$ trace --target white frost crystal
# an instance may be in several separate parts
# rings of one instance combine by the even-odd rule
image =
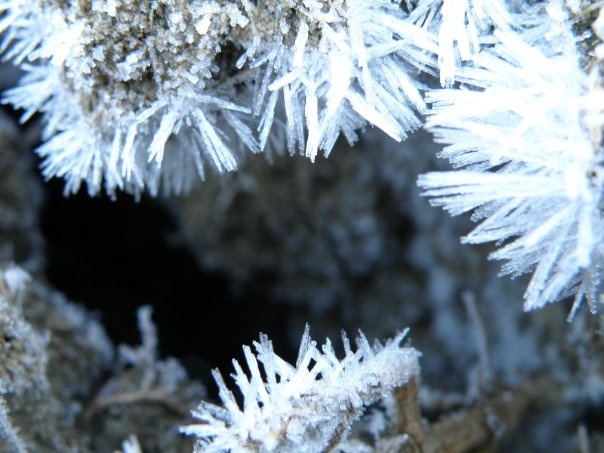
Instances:
[[[503,30],[510,28],[512,19],[503,0],[424,0],[419,2],[410,15],[411,21],[437,36],[438,44],[436,65],[439,69],[441,85],[446,86],[453,84],[463,63],[471,61],[484,45],[493,42],[492,28]]]
[[[300,150],[313,160],[321,148],[328,154],[341,132],[351,142],[356,141],[356,130],[367,123],[378,127],[398,141],[406,137],[408,131],[416,129],[421,125],[415,113],[424,109],[424,103],[418,89],[420,85],[407,75],[404,55],[428,40],[423,32],[406,21],[406,16],[398,4],[390,0],[361,0],[351,1],[337,0],[326,2],[305,0],[297,2],[283,1],[279,8],[285,10],[298,3],[301,12],[299,20],[287,25],[292,29],[285,35],[256,36],[254,41],[246,44],[247,50],[239,61],[263,69],[257,82],[259,86],[254,103],[254,112],[261,115],[261,145],[265,142],[274,117],[278,98],[282,92],[287,144],[290,154]]]
[[[574,39],[562,8],[558,2],[551,2],[546,11],[547,32],[532,43],[511,32],[495,32],[501,43],[474,58],[475,67],[464,71],[464,82],[483,89],[455,89],[435,91],[428,94],[427,101],[433,105],[426,125],[440,142],[448,144],[440,156],[448,158],[459,171],[432,173],[421,176],[419,182],[435,205],[443,206],[453,214],[474,210],[473,218],[483,222],[463,240],[470,243],[493,241],[507,244],[492,254],[493,258],[507,260],[502,273],[517,275],[534,270],[531,282],[525,293],[525,309],[535,309],[572,293],[576,294],[577,305],[585,295],[593,310],[597,310],[602,269],[604,229],[602,198],[604,175],[601,133],[604,122],[602,81],[596,69],[589,75],[582,71]]]
[[[260,335],[260,341],[254,343],[256,354],[248,347],[244,347],[245,358],[250,371],[248,376],[237,361],[233,361],[235,370],[234,378],[243,396],[243,407],[240,407],[218,371],[213,372],[219,388],[223,407],[203,402],[193,414],[203,423],[182,428],[183,432],[197,436],[198,440],[195,451],[220,452],[265,452],[280,451],[319,452],[333,447],[347,435],[351,423],[361,416],[364,406],[377,401],[419,374],[418,353],[414,348],[400,346],[407,332],[405,331],[384,345],[377,344],[372,347],[361,333],[357,341],[358,350],[352,351],[347,337],[343,335],[345,358],[338,359],[329,339],[321,348],[310,338],[308,326],[302,339],[296,366],[292,366],[274,353],[272,344],[266,336]],[[260,370],[258,361],[262,363],[263,374]]]

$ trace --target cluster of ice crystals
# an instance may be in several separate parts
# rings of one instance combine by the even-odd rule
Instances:
[[[420,125],[416,112],[424,107],[418,84],[407,75],[410,51],[433,42],[422,30],[409,23],[399,3],[391,0],[318,1],[294,0],[260,2],[219,0],[206,1],[162,0],[150,3],[142,1],[72,1],[67,2],[0,0],[5,56],[23,67],[27,73],[19,87],[9,92],[4,99],[24,110],[24,120],[39,111],[45,120],[44,142],[37,152],[44,158],[44,176],[66,178],[66,192],[76,192],[84,182],[91,194],[119,190],[176,193],[187,191],[196,179],[203,178],[207,163],[219,171],[234,170],[245,149],[255,152],[263,151],[269,143],[314,158],[321,148],[327,155],[340,134],[355,142],[357,130],[368,123],[377,126],[399,141]]]
[[[508,29],[513,21],[503,0],[423,0],[418,3],[410,14],[410,20],[437,37],[438,43],[435,66],[439,69],[441,85],[446,86],[453,84],[464,62],[470,62],[484,45],[492,44],[494,40],[491,29]]]
[[[0,8],[6,12],[1,28],[8,29],[4,44],[7,49],[6,56],[19,63],[27,58],[36,64],[23,64],[27,73],[20,86],[8,93],[4,99],[25,110],[24,120],[39,110],[45,117],[44,144],[37,150],[44,159],[44,172],[47,177],[59,176],[66,178],[66,192],[75,192],[84,181],[90,193],[97,193],[104,184],[108,193],[120,189],[137,193],[145,189],[155,195],[162,184],[165,192],[183,192],[204,170],[204,160],[221,170],[235,168],[235,151],[226,146],[230,136],[249,135],[248,128],[236,115],[249,110],[228,100],[218,87],[216,57],[221,51],[221,41],[230,31],[247,23],[235,4],[230,3],[173,1],[145,2],[65,2],[60,5],[39,0],[35,2],[2,1]]]
[[[500,42],[494,48],[474,56],[474,67],[464,72],[464,81],[481,89],[440,90],[429,93],[426,100],[433,105],[427,125],[439,141],[448,145],[441,154],[461,171],[431,173],[420,177],[419,182],[435,205],[445,206],[453,215],[474,210],[474,220],[484,221],[463,240],[471,243],[508,241],[491,257],[507,260],[502,272],[516,275],[535,270],[525,294],[525,309],[539,308],[570,293],[577,293],[577,303],[586,295],[593,310],[597,309],[604,233],[604,221],[602,217],[603,157],[600,136],[604,125],[601,78],[595,69],[589,76],[582,71],[569,23],[560,2],[552,2],[541,13],[548,32],[534,40],[522,39],[521,35],[500,30],[495,33]]]
[[[76,192],[84,182],[91,194],[106,191],[183,193],[203,176],[208,165],[220,171],[234,170],[247,153],[271,150],[303,154],[314,161],[319,152],[329,154],[340,134],[353,143],[360,128],[371,124],[399,141],[421,124],[417,114],[425,111],[422,86],[408,69],[439,72],[443,87],[460,87],[428,92],[426,100],[432,105],[426,126],[447,146],[441,155],[462,171],[428,174],[419,179],[428,196],[454,213],[474,211],[474,219],[485,220],[464,240],[468,242],[509,241],[493,257],[508,260],[503,272],[516,275],[535,270],[525,296],[527,309],[539,307],[571,293],[588,299],[594,311],[599,302],[602,223],[602,76],[603,44],[584,50],[603,36],[602,18],[596,19],[603,2],[573,1],[525,2],[518,0],[264,0],[212,0],[102,1],[0,0],[4,55],[27,72],[20,85],[5,93],[4,99],[24,111],[24,120],[41,111],[44,121],[43,143],[38,149],[45,177],[64,177],[67,192]]]
[[[418,353],[414,348],[400,346],[407,332],[405,331],[384,345],[371,346],[361,333],[357,341],[358,349],[353,352],[347,337],[343,335],[345,358],[338,359],[329,339],[321,348],[310,338],[308,326],[302,338],[296,366],[291,365],[276,355],[268,338],[261,334],[259,342],[254,343],[256,354],[248,347],[244,347],[244,354],[250,371],[247,375],[238,362],[233,360],[235,371],[233,377],[243,396],[243,407],[240,407],[218,371],[213,373],[219,388],[222,407],[202,402],[194,414],[202,423],[181,428],[183,432],[197,436],[198,440],[195,451],[236,452],[260,452],[283,451],[318,452],[335,447],[346,435],[352,422],[359,418],[364,406],[375,402],[419,374]],[[262,374],[258,362],[262,363]]]
[[[427,39],[422,32],[409,24],[399,5],[389,0],[344,2],[340,0],[331,2],[291,2],[303,12],[288,33],[294,38],[288,43],[280,33],[268,38],[268,42],[256,40],[249,43],[239,63],[262,68],[254,101],[254,113],[261,116],[260,142],[263,147],[273,122],[279,98],[282,93],[282,107],[285,114],[287,146],[290,153],[301,152],[313,160],[321,148],[328,154],[341,132],[351,143],[357,140],[356,131],[367,122],[378,127],[397,140],[405,138],[408,131],[418,128],[420,124],[415,112],[424,110],[424,103],[418,90],[419,84],[406,75],[404,58],[405,50],[414,48],[421,41]]]

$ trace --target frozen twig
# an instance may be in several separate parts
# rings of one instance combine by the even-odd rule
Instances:
[[[443,416],[434,423],[426,424],[422,421],[416,397],[411,393],[418,390],[412,385],[407,386],[394,393],[398,404],[397,429],[394,437],[405,434],[411,439],[396,450],[389,450],[393,453],[461,453],[468,452],[500,437],[504,431],[508,431],[516,425],[531,406],[538,402],[551,399],[551,392],[556,386],[550,377],[542,376],[527,380],[514,388],[502,390],[492,397],[478,402],[471,406]]]

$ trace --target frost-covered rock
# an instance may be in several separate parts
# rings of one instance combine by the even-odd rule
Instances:
[[[113,348],[99,322],[82,309],[68,302],[58,293],[33,280],[22,269],[15,267],[4,267],[0,276],[0,429],[0,450],[8,452],[21,451],[51,452],[56,451],[88,451],[87,436],[77,429],[76,420],[82,416],[84,409],[82,402],[98,384],[102,373],[107,371],[112,360]]]
[[[321,148],[327,155],[341,132],[352,143],[360,127],[371,123],[398,140],[420,125],[416,112],[424,107],[418,84],[408,74],[407,54],[432,42],[423,30],[406,21],[407,15],[398,2],[387,0],[328,1],[294,0],[260,2],[219,0],[190,2],[181,0],[64,2],[1,0],[0,11],[5,11],[0,27],[4,31],[5,56],[27,71],[20,85],[7,93],[5,99],[24,111],[24,120],[41,111],[45,127],[38,153],[42,157],[45,177],[65,177],[67,193],[76,192],[84,182],[92,195],[104,188],[111,194],[116,190],[176,193],[187,191],[208,165],[220,171],[235,170],[245,148],[255,153],[263,150],[269,140],[278,151],[301,152],[313,159]]]

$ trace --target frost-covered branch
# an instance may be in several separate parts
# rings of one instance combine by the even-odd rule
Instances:
[[[89,418],[114,405],[138,404],[145,403],[156,404],[177,415],[183,416],[187,414],[187,405],[178,400],[178,389],[182,388],[187,378],[186,372],[177,360],[170,358],[161,361],[158,354],[158,341],[156,328],[151,318],[152,310],[150,306],[142,306],[137,311],[138,323],[142,341],[140,347],[131,347],[123,344],[118,347],[120,368],[115,374],[101,389],[98,395],[88,408],[86,414]],[[134,371],[140,374],[139,384],[134,388],[130,385],[124,388],[127,381],[123,376]],[[190,388],[202,391],[193,384]]]
[[[243,350],[250,373],[246,374],[238,362],[234,361],[235,373],[233,377],[243,396],[243,407],[240,407],[218,371],[214,372],[223,406],[202,402],[193,415],[203,423],[182,428],[183,432],[199,437],[195,451],[238,452],[298,451],[303,452],[318,452],[333,449],[347,434],[351,423],[361,416],[364,406],[375,402],[419,374],[418,353],[414,348],[399,346],[406,336],[406,330],[384,345],[377,343],[372,347],[361,333],[358,339],[356,352],[352,350],[348,338],[343,334],[345,357],[338,359],[329,339],[321,348],[310,338],[308,326],[302,338],[296,366],[289,364],[274,353],[272,343],[262,334],[259,341],[254,343],[256,354],[247,345]],[[258,362],[262,363],[262,375]]]

